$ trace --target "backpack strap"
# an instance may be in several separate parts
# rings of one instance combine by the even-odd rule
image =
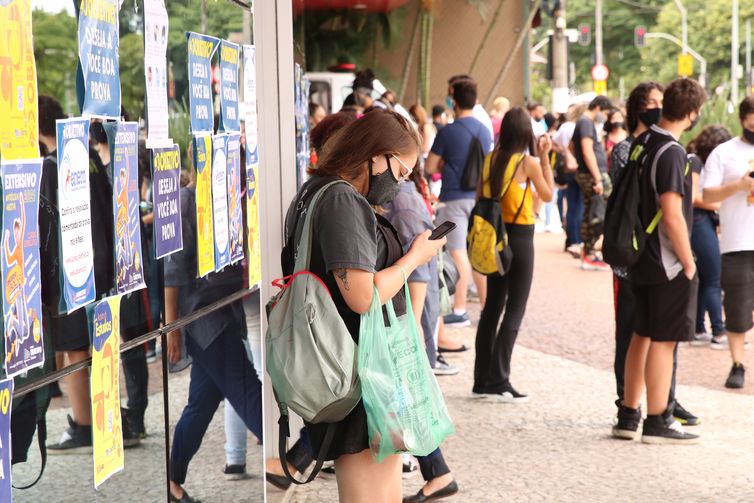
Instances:
[[[286,449],[287,439],[290,435],[289,422],[289,418],[288,414],[283,412],[283,407],[281,404],[281,415],[278,422],[279,428],[279,458],[284,472],[287,478],[293,483],[299,485],[303,485],[311,482],[316,478],[322,467],[333,440],[337,423],[332,423],[328,424],[325,436],[317,457],[315,465],[307,479],[304,481],[297,480],[290,472],[286,458]]]
[[[525,202],[526,196],[528,192],[530,186],[530,182],[527,178],[527,183],[521,202],[519,206],[512,222],[511,221],[511,225],[515,225],[522,210]]]
[[[658,200],[658,210],[650,223],[645,230],[646,234],[651,235],[657,228],[663,216],[663,211],[661,207],[659,207],[659,194],[657,194],[656,176],[658,160],[661,155],[675,145],[682,146],[676,142],[669,142],[658,148],[654,155],[653,161],[652,163],[650,176],[653,188]],[[688,159],[685,166],[684,176],[688,175],[690,167]]]
[[[37,484],[41,479],[45,471],[47,460],[47,453],[46,442],[47,438],[46,419],[44,415],[37,420],[37,434],[38,442],[41,458],[41,466],[39,474],[34,481],[27,485],[21,487],[13,485],[13,488],[20,490],[24,490],[29,489]]]

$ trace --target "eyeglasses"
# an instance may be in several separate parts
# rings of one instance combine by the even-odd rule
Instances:
[[[406,171],[404,175],[402,170],[400,180],[403,181],[408,180],[411,175],[413,171],[413,168],[410,168],[394,154],[389,155],[396,160],[401,166]],[[388,166],[390,169],[390,158],[386,156],[388,162]]]

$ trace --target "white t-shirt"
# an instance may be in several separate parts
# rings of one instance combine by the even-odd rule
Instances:
[[[702,172],[702,189],[717,187],[739,180],[747,173],[754,170],[754,146],[743,141],[740,137],[736,137],[718,146],[709,156]],[[720,243],[721,253],[728,253],[740,251],[754,251],[754,204],[749,204],[746,193],[739,191],[734,195],[722,202],[720,212],[721,239]]]
[[[473,110],[473,117],[480,121],[489,131],[490,135],[493,139],[493,144],[492,148],[494,148],[494,134],[493,127],[491,119],[489,115],[481,104],[477,103]]]
[[[574,121],[570,121],[562,124],[553,136],[552,139],[553,141],[563,148],[567,149],[573,137],[576,125]]]

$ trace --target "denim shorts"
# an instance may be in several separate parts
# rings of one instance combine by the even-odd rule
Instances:
[[[439,225],[446,221],[450,221],[456,224],[456,228],[447,235],[448,240],[447,247],[450,250],[457,250],[466,249],[466,239],[468,232],[469,219],[472,211],[475,205],[475,199],[460,199],[445,202],[443,207],[440,208],[437,213],[436,224]]]
[[[722,254],[722,266],[721,285],[724,292],[724,304],[726,331],[736,333],[746,333],[754,326],[752,315],[754,308],[754,251],[741,251]]]

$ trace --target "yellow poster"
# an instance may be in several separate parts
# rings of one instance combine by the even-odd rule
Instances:
[[[258,182],[259,164],[254,164],[247,168],[247,201],[248,261],[248,279],[249,289],[261,283],[261,250],[260,231]]]
[[[123,435],[119,391],[119,364],[120,336],[119,321],[121,296],[113,296],[103,300],[94,307],[93,314],[92,360],[91,377],[92,423],[94,470],[94,484],[96,489],[111,476],[124,469]]]
[[[11,160],[35,158],[39,157],[38,128],[37,82],[32,33],[30,0],[0,0],[0,156],[6,161]]]
[[[213,143],[211,135],[194,137],[194,159],[196,182],[196,219],[198,276],[203,277],[215,270],[215,254],[213,224],[212,181],[212,161],[211,156]]]

